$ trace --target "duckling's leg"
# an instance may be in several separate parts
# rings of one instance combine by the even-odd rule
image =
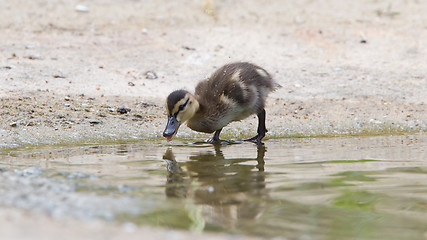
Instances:
[[[259,134],[251,138],[243,140],[245,141],[250,141],[259,144],[267,131],[265,124],[266,113],[264,109],[257,115],[259,122],[257,132]]]
[[[222,127],[221,129],[215,131],[215,132],[212,138],[208,140],[209,143],[213,143],[216,142],[220,140],[219,137],[221,130],[222,132]]]

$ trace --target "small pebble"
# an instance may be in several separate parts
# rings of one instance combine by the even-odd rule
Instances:
[[[9,124],[11,128],[12,127],[17,127],[17,122],[13,122]]]
[[[35,47],[31,45],[27,45],[26,44],[25,49],[34,49]]]
[[[149,31],[145,28],[144,28],[140,31],[144,34],[147,34],[148,32]]]
[[[382,122],[376,119],[370,119],[369,122],[371,123],[378,124],[382,124]]]
[[[183,49],[190,51],[195,51],[196,49],[192,47],[186,46],[182,46]]]
[[[77,6],[76,4],[75,10],[78,12],[88,12],[88,7],[84,5],[80,4],[78,4]]]
[[[72,105],[68,103],[65,103],[64,106],[66,107],[70,107]]]
[[[39,55],[37,54],[33,55],[30,55],[25,57],[31,60],[39,60],[43,58]]]
[[[145,72],[145,78],[148,79],[156,79],[158,78],[157,74],[153,71],[149,71]]]
[[[110,112],[114,112],[114,109],[112,108],[108,108],[109,113]]]
[[[140,104],[141,102],[142,106],[147,107],[151,106],[155,106],[155,104],[151,103],[146,103],[148,102],[141,101]]]
[[[217,45],[214,50],[216,52],[220,51],[223,47],[222,45]]]
[[[93,125],[100,124],[101,122],[101,121],[94,119],[90,120],[89,119],[89,123]]]
[[[117,112],[121,114],[125,114],[131,111],[131,109],[130,108],[122,107],[118,107],[117,110]]]
[[[133,87],[134,86],[136,85],[132,82],[128,82],[128,85]]]

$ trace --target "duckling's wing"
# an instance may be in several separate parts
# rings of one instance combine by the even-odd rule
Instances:
[[[232,121],[236,121],[241,120],[253,114],[257,114],[263,111],[266,98],[269,92],[274,90],[275,84],[268,72],[258,66],[248,63],[234,63],[223,66],[219,69],[209,78],[200,82],[196,87],[195,92],[195,96],[200,105],[198,113],[190,123],[192,125],[203,125],[203,128],[198,126],[199,131],[212,131],[220,129]]]
[[[196,89],[197,98],[202,102],[202,105],[208,106],[211,110],[216,112],[227,111],[233,106],[245,111],[256,111],[261,110],[264,106],[264,102],[269,92],[273,91],[275,86],[273,81],[269,73],[260,67],[250,63],[240,62],[226,65],[217,70],[210,78],[199,83]]]
[[[263,107],[265,100],[269,92],[274,91],[275,87],[276,87],[275,82],[267,71],[256,65],[245,62],[235,63],[226,65],[213,74],[210,81],[211,88],[216,88],[220,97],[223,95],[243,106],[248,105],[252,105],[256,100],[261,107]]]

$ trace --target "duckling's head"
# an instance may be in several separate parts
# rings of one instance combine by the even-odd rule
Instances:
[[[169,141],[175,136],[181,124],[192,118],[195,114],[199,108],[199,103],[192,94],[187,91],[183,90],[176,90],[170,94],[167,98],[166,105],[168,116],[168,120],[167,125],[162,135]]]

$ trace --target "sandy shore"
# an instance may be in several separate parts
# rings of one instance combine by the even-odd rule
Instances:
[[[91,142],[111,142],[160,138],[166,119],[163,100],[171,90],[182,88],[192,91],[197,83],[223,64],[235,61],[249,61],[266,68],[283,87],[272,94],[267,105],[267,117],[268,137],[332,136],[337,135],[392,134],[410,132],[424,132],[427,128],[427,69],[425,65],[427,58],[427,5],[416,1],[377,2],[364,0],[351,2],[333,0],[308,2],[272,1],[267,4],[256,1],[81,1],[10,1],[0,0],[2,20],[0,24],[0,95],[1,99],[0,120],[1,151],[13,147],[49,144],[75,144]],[[222,137],[234,139],[254,135],[257,119],[252,118],[244,123],[234,123],[223,132]],[[183,126],[177,137],[207,139],[209,135],[192,132]],[[2,227],[11,218],[24,214],[9,210],[0,214]],[[17,233],[21,226],[10,224],[10,234]],[[43,217],[48,225],[62,224]],[[102,223],[100,228],[110,228]]]
[[[65,144],[104,140],[142,139],[160,137],[165,120],[164,99],[173,89],[184,88],[192,91],[196,83],[225,63],[236,61],[250,61],[265,67],[283,87],[271,95],[267,109],[269,137],[311,136],[345,134],[380,134],[424,131],[426,127],[426,96],[427,86],[425,62],[427,38],[425,4],[399,2],[388,4],[360,1],[345,4],[334,1],[324,3],[297,4],[290,2],[277,1],[262,6],[254,0],[240,3],[207,1],[203,2],[175,3],[153,1],[116,3],[112,1],[97,1],[84,4],[87,9],[76,9],[77,3],[64,3],[57,1],[10,2],[4,1],[2,11],[0,57],[1,135],[3,148],[31,144]],[[224,136],[231,139],[253,135],[254,130],[238,123],[224,130]],[[206,138],[210,136],[191,132],[183,127],[181,137]],[[124,114],[116,113],[119,107],[130,108],[131,112]],[[256,126],[254,118],[250,124]]]

